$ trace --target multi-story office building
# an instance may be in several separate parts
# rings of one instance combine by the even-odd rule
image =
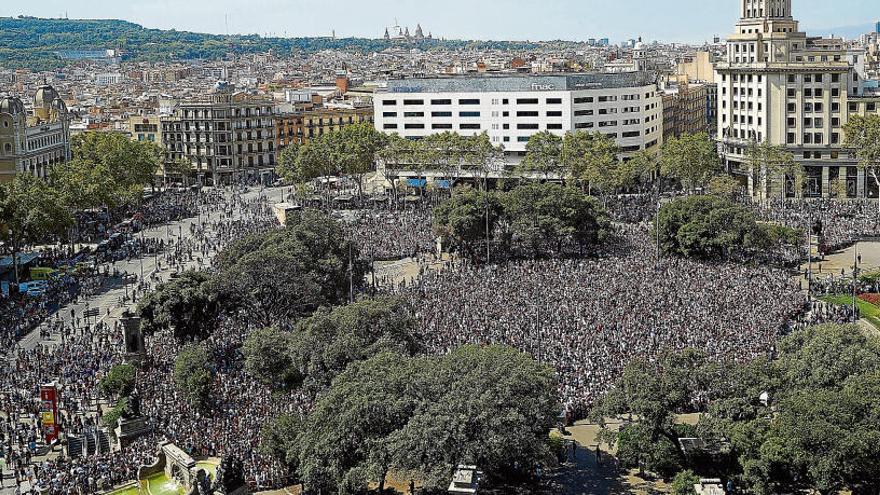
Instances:
[[[66,162],[70,159],[70,117],[66,105],[52,86],[43,85],[35,92],[32,115],[28,113],[21,99],[13,96],[8,96],[0,100],[0,181],[10,180],[18,173],[29,173],[39,177],[47,177],[54,165]]]
[[[304,144],[327,133],[335,131],[349,125],[367,122],[373,123],[373,111],[372,107],[360,108],[336,108],[318,107],[276,116],[277,145],[279,149],[291,144]]]
[[[503,146],[509,163],[514,164],[524,156],[529,138],[536,133],[547,131],[561,136],[572,131],[600,132],[614,138],[625,155],[662,144],[663,125],[661,96],[653,76],[646,73],[631,72],[615,74],[580,74],[576,75],[456,77],[389,81],[388,86],[378,91],[374,98],[375,127],[380,131],[412,139],[419,139],[432,134],[449,131],[465,135],[472,135],[486,132],[493,144]]]
[[[741,16],[734,33],[728,40],[726,61],[715,65],[718,72],[718,134],[724,159],[731,170],[743,175],[753,195],[760,197],[779,193],[783,183],[789,196],[795,195],[792,178],[770,177],[748,164],[747,151],[751,143],[762,142],[785,146],[806,170],[805,195],[830,197],[843,190],[848,197],[877,196],[876,186],[866,184],[864,170],[857,170],[855,154],[843,148],[843,128],[850,113],[877,111],[878,98],[863,91],[861,78],[847,57],[846,48],[841,40],[807,37],[793,17],[791,0],[741,0]]]
[[[178,103],[173,116],[161,118],[162,142],[166,150],[166,161],[171,163],[182,159],[192,164],[192,173],[201,183],[228,184],[250,179],[258,179],[272,172],[276,163],[275,128],[275,113],[272,99],[235,91],[233,86],[225,83],[218,83],[213,93],[205,98]]]

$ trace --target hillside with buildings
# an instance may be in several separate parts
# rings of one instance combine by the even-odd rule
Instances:
[[[367,53],[403,46],[424,50],[439,49],[488,49],[525,50],[565,43],[546,43],[491,41],[445,40],[429,37],[399,36],[377,39],[321,37],[262,37],[258,35],[218,35],[172,30],[148,29],[130,22],[117,20],[50,19],[29,17],[0,18],[0,68],[15,69],[48,70],[69,65],[77,60],[146,61],[222,60],[237,55],[272,52],[281,55],[289,55],[297,52],[309,54],[325,50],[341,50]]]

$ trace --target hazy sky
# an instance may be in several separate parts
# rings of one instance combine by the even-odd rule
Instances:
[[[545,40],[550,39],[579,40],[606,37],[616,41],[642,36],[646,40],[699,42],[730,33],[738,16],[738,0],[356,0],[39,0],[29,7],[28,2],[3,0],[0,4],[0,16],[30,15],[44,17],[97,18],[120,18],[154,28],[168,28],[215,33],[226,33],[225,17],[228,13],[230,33],[251,33],[294,36],[326,36],[334,29],[338,36],[378,37],[397,19],[402,26],[422,24],[426,35],[430,30],[438,37],[473,39]],[[876,0],[794,0],[794,12],[804,28],[818,30],[810,34],[827,35],[826,29],[871,23],[880,18],[880,2]]]

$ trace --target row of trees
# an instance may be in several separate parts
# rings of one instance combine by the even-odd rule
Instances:
[[[68,236],[76,212],[93,208],[111,208],[138,203],[144,188],[150,185],[161,162],[161,150],[152,143],[133,142],[119,134],[103,133],[85,133],[74,137],[72,143],[72,161],[54,166],[48,181],[37,178],[27,173],[18,173],[12,181],[0,184],[0,238],[15,256],[17,277],[17,255],[25,245],[61,241]]]
[[[779,342],[779,359],[760,358],[750,363],[712,363],[701,352],[689,351],[654,362],[638,361],[627,367],[622,378],[594,412],[596,418],[630,415],[638,419],[618,432],[606,431],[603,437],[617,446],[621,462],[628,467],[642,467],[667,477],[688,466],[705,474],[737,480],[749,493],[764,494],[812,490],[825,495],[848,490],[854,493],[877,493],[880,484],[880,339],[865,334],[858,326],[826,325],[799,330]],[[708,465],[695,465],[694,453],[685,453],[677,439],[683,436],[700,436],[710,444],[727,446],[696,454],[709,457]],[[680,423],[680,412],[705,411],[696,428]]]
[[[487,246],[493,239],[497,239],[504,252],[508,253],[518,245],[526,246],[535,257],[550,251],[563,253],[567,245],[576,245],[580,254],[597,246],[609,234],[610,222],[605,211],[595,198],[589,196],[577,189],[552,183],[529,183],[505,192],[477,191],[470,188],[458,191],[434,209],[434,230],[454,248],[472,257],[478,256],[480,244]]]

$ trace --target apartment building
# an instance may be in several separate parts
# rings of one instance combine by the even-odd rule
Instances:
[[[778,194],[783,183],[788,196],[795,196],[793,177],[770,177],[748,164],[747,151],[751,143],[762,142],[785,146],[806,170],[805,195],[812,197],[832,197],[845,190],[847,197],[877,196],[877,187],[865,179],[864,171],[858,170],[855,154],[843,148],[843,127],[852,113],[877,112],[878,96],[864,90],[862,78],[847,56],[847,49],[842,40],[807,37],[793,16],[791,0],[741,0],[741,17],[728,41],[726,60],[716,65],[718,74],[718,136],[723,156],[730,170],[741,175],[755,197]]]
[[[359,108],[339,108],[315,107],[276,116],[276,140],[278,148],[282,148],[292,144],[304,144],[323,135],[340,129],[348,125],[368,122],[373,123],[373,107]]]
[[[172,116],[161,118],[162,142],[166,150],[166,162],[171,163],[183,159],[192,165],[192,174],[201,184],[231,184],[246,180],[259,179],[271,173],[276,164],[275,125],[274,101],[270,98],[235,91],[234,86],[226,83],[218,83],[213,92],[206,97],[178,103]]]
[[[663,124],[661,95],[653,76],[645,72],[534,76],[524,75],[445,77],[388,81],[388,86],[377,91],[373,101],[376,130],[410,139],[419,139],[432,134],[450,131],[465,135],[487,133],[493,144],[503,146],[509,163],[515,164],[525,156],[526,146],[532,135],[544,131],[560,135],[575,131],[600,132],[614,138],[625,155],[662,145]]]

